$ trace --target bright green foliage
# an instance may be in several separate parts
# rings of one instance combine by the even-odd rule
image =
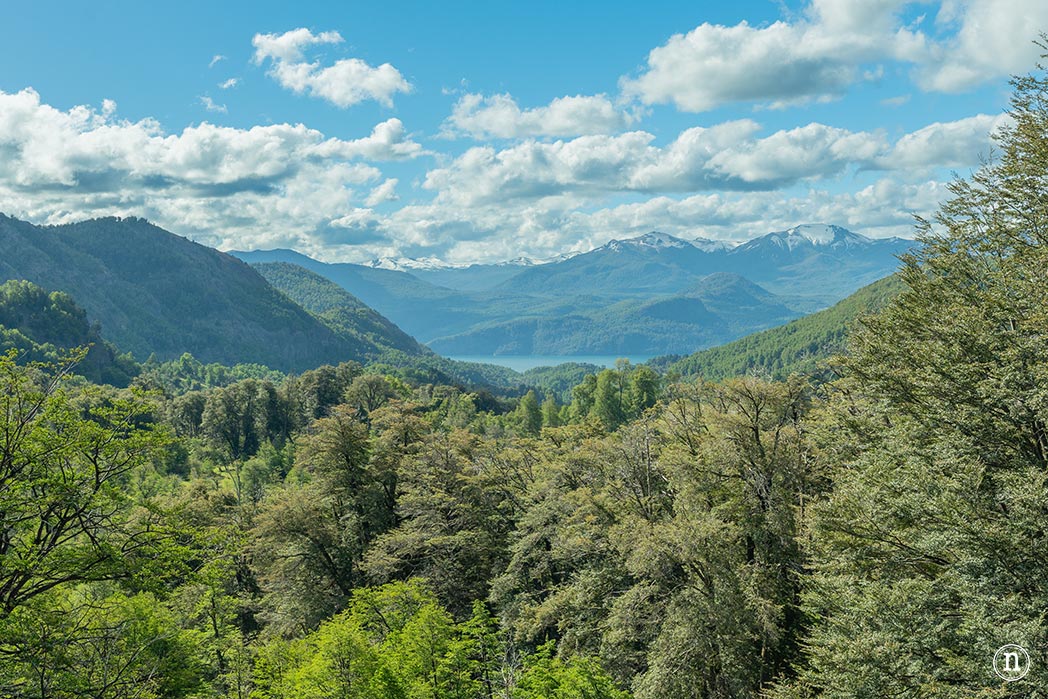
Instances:
[[[515,417],[523,433],[527,435],[537,435],[543,426],[543,413],[534,391],[530,390],[521,398],[515,413]]]
[[[357,697],[364,699],[463,698],[478,696],[479,680],[471,675],[470,635],[459,633],[451,617],[417,581],[357,591],[348,610],[321,625],[317,631],[294,643],[277,642],[262,651],[257,666],[257,689],[253,696],[259,699]]]
[[[323,699],[348,697],[366,699],[495,699],[501,697],[516,699],[628,699],[628,694],[619,690],[595,660],[583,657],[565,661],[552,656],[552,644],[547,644],[537,654],[524,656],[522,668],[509,664],[509,650],[498,632],[496,621],[479,601],[467,619],[458,624],[418,580],[357,590],[348,609],[320,626],[316,631],[295,642],[275,641],[262,648],[256,662],[254,699]]]
[[[0,694],[24,697],[124,696],[188,696],[201,684],[201,674],[195,670],[194,634],[183,632],[172,617],[148,594],[126,595],[106,582],[119,581],[133,589],[160,588],[186,574],[193,555],[191,530],[177,531],[153,503],[138,502],[130,493],[135,474],[163,454],[166,437],[146,425],[148,405],[91,387],[77,392],[61,367],[19,367],[10,353],[0,357],[0,658]]]
[[[593,406],[590,412],[609,430],[614,429],[625,421],[628,408],[628,397],[625,377],[619,371],[611,369],[605,369],[598,374],[593,394]]]
[[[560,417],[561,406],[558,406],[556,399],[552,395],[548,395],[541,405],[541,413],[542,425],[548,427],[557,427],[561,425],[561,415]]]
[[[148,555],[154,538],[147,533],[152,527],[148,513],[141,511],[125,492],[130,472],[160,453],[165,441],[162,434],[136,425],[146,409],[142,402],[104,399],[94,389],[80,397],[84,404],[76,406],[63,385],[66,377],[62,371],[48,372],[17,366],[11,353],[0,358],[0,533],[0,619],[36,597],[62,585],[120,578],[131,574],[141,555]]]
[[[198,696],[204,677],[198,633],[180,628],[174,616],[147,593],[129,596],[100,587],[81,586],[61,594],[50,593],[22,606],[0,619],[0,651],[5,659],[0,665],[0,695],[40,699],[71,699],[84,696],[112,699],[136,697],[155,698]]]
[[[572,389],[584,380],[587,375],[595,374],[600,371],[600,367],[593,364],[573,362],[567,362],[551,367],[537,367],[526,370],[523,374],[524,380],[528,385],[539,389],[548,396],[552,396],[561,402],[570,402],[572,397]]]
[[[512,699],[628,699],[629,695],[617,688],[611,679],[596,662],[589,658],[582,657],[566,662],[552,656],[553,643],[546,643],[533,655],[526,658],[521,678],[512,693]]]
[[[172,394],[180,394],[228,385],[244,379],[252,378],[276,383],[284,379],[284,374],[259,364],[237,364],[231,367],[216,363],[204,364],[188,353],[184,353],[177,359],[161,363],[153,356],[143,363],[136,384],[149,388],[156,388]]]
[[[580,421],[586,418],[593,409],[594,403],[594,395],[596,388],[597,378],[597,374],[589,374],[584,377],[583,381],[576,385],[572,390],[572,397],[570,413],[573,420]]]
[[[656,404],[659,396],[659,377],[651,368],[643,365],[635,368],[632,372],[629,379],[629,410],[631,415],[638,416]]]

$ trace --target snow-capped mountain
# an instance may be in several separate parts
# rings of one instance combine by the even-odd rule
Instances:
[[[862,285],[887,275],[897,267],[896,256],[910,247],[913,242],[899,239],[872,239],[836,225],[806,224],[760,236],[739,245],[702,238],[688,240],[660,232],[651,232],[635,238],[613,240],[595,249],[564,262],[531,267],[506,280],[498,289],[509,292],[563,295],[572,294],[622,294],[674,293],[704,276],[719,272],[733,273],[765,286],[774,292],[830,300],[840,298]]]
[[[656,231],[652,231],[641,236],[627,239],[613,239],[590,253],[605,250],[619,252],[629,250],[651,249],[656,250],[696,247],[690,242],[674,236]]]
[[[693,246],[705,252],[712,253],[726,251],[733,249],[737,244],[727,241],[714,240],[701,237],[697,237],[690,241]]]
[[[830,254],[862,254],[869,251],[908,247],[912,242],[897,238],[874,239],[848,230],[840,226],[823,224],[804,224],[782,231],[773,232],[750,240],[733,249],[730,254],[744,256],[751,256],[755,254],[764,254],[776,257],[791,257],[815,253]]]
[[[448,263],[435,257],[415,258],[401,258],[383,257],[364,264],[369,267],[380,269],[411,272],[417,270],[455,269],[465,267],[469,265]]]

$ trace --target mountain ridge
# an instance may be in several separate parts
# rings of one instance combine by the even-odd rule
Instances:
[[[868,238],[839,226],[803,223],[785,231],[773,232],[736,246],[700,238],[690,240],[654,231],[632,238],[612,240],[588,252],[540,265],[479,265],[450,269],[389,270],[350,263],[322,263],[290,250],[232,252],[249,263],[283,261],[299,264],[337,283],[436,351],[453,354],[638,354],[685,353],[728,341],[834,304],[863,285],[892,273],[897,267],[896,255],[909,248],[909,240]],[[740,280],[760,288],[745,287]]]
[[[131,352],[141,361],[154,354],[161,359],[175,359],[187,351],[203,362],[263,364],[280,370],[302,370],[355,358],[356,349],[324,324],[272,286],[252,268],[239,259],[174,234],[141,219],[109,217],[56,226],[38,226],[3,215],[0,219],[0,247],[6,254],[0,261],[0,281],[23,278],[43,288],[68,293],[102,329],[103,336],[123,352]]]

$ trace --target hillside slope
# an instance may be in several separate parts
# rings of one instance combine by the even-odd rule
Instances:
[[[0,262],[0,280],[26,279],[46,288],[68,293],[85,309],[90,320],[101,324],[103,337],[142,360],[152,354],[161,359],[174,359],[188,351],[202,362],[257,363],[283,370],[298,370],[360,357],[363,348],[353,345],[266,282],[264,278],[242,261],[168,232],[140,219],[101,218],[62,226],[38,226],[0,215],[0,247],[5,253]]]
[[[561,313],[551,314],[546,306],[537,304],[533,310],[516,318],[477,325],[467,332],[438,338],[429,343],[432,348],[446,354],[550,354],[554,355],[617,354],[654,354],[714,346],[752,332],[787,322],[798,315],[761,287],[735,274],[717,273],[700,280],[683,293],[600,303],[589,300]]]
[[[709,380],[719,380],[748,373],[755,370],[764,370],[777,379],[782,379],[793,373],[812,374],[818,372],[820,364],[831,356],[844,350],[849,327],[861,316],[878,310],[901,290],[903,284],[893,275],[868,285],[828,309],[800,318],[784,325],[744,337],[727,344],[698,352],[677,361],[653,360],[656,365],[686,377],[701,376]]]
[[[254,269],[275,288],[318,317],[341,337],[354,346],[360,354],[365,355],[387,350],[397,350],[410,354],[430,354],[431,352],[382,315],[333,282],[316,273],[294,264],[282,262],[253,264]]]
[[[231,251],[230,254],[252,265],[263,263],[282,262],[298,265],[333,282],[404,329],[408,333],[424,342],[445,333],[464,331],[476,323],[487,319],[490,305],[499,305],[491,295],[475,296],[462,292],[433,285],[403,271],[382,269],[349,263],[324,263],[291,250],[277,249],[260,251]]]
[[[96,383],[105,383],[125,387],[138,372],[138,368],[130,358],[119,356],[115,348],[100,337],[98,328],[89,323],[86,312],[76,304],[69,295],[62,292],[50,292],[31,282],[20,280],[10,280],[0,285],[0,353],[16,349],[19,362],[65,362],[70,350],[87,347],[87,353],[73,369],[74,373],[81,375]]]

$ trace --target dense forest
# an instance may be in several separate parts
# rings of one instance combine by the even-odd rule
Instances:
[[[13,337],[0,370],[0,697],[122,697],[608,699],[1018,696],[991,669],[994,649],[1011,642],[1032,650],[1034,669],[1021,687],[1023,697],[1048,691],[1041,650],[1048,642],[1048,536],[1048,345],[1048,79],[1039,74],[1015,80],[1013,124],[1000,138],[1000,158],[953,187],[936,220],[918,222],[920,247],[903,258],[896,291],[879,312],[854,325],[846,350],[827,371],[778,380],[752,375],[714,382],[627,364],[585,375],[571,388],[500,398],[398,372],[390,365],[345,363],[289,374],[184,362],[145,366],[124,389],[93,382],[73,371],[90,353],[54,356]],[[13,285],[3,293],[32,296],[44,317],[63,319],[60,331],[94,343],[92,332],[64,297]]]

